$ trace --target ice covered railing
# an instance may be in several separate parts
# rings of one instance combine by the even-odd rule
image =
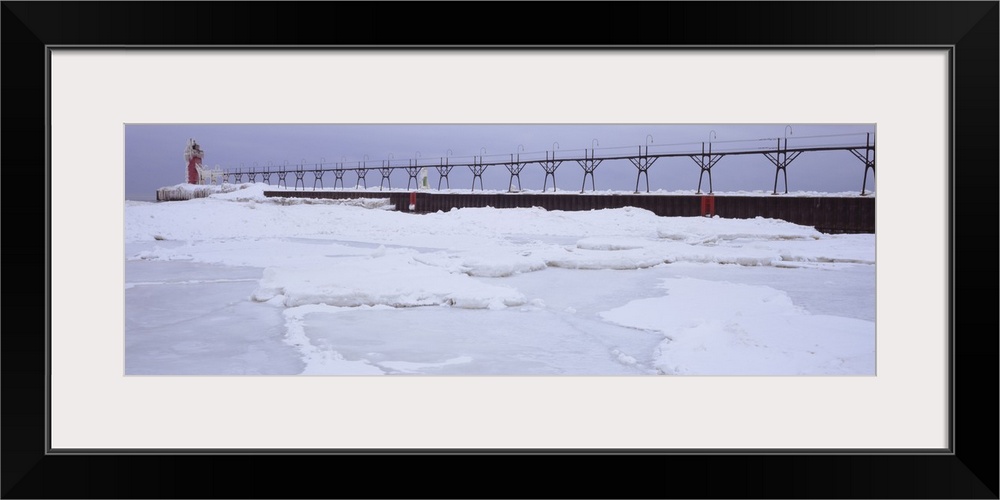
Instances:
[[[199,184],[210,184],[223,183],[225,180],[225,174],[223,169],[218,165],[210,169],[199,163],[196,166],[199,177]]]

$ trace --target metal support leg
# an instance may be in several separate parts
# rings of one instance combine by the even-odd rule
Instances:
[[[356,186],[356,189],[359,188],[361,183],[364,182],[365,186],[365,189],[367,189],[366,177],[368,169],[363,167],[356,169],[356,171],[358,178]]]
[[[344,171],[342,168],[339,168],[335,170],[334,169],[335,179],[334,189],[336,189],[338,181],[340,183],[341,189],[344,189],[344,185],[343,181]]]
[[[586,158],[586,150],[585,152],[585,160],[577,160],[578,164],[584,169],[583,183],[581,187],[581,193],[583,193],[585,189],[585,182],[588,174],[590,175],[592,182],[592,191],[596,190],[594,175],[594,172],[599,165],[604,160],[596,159],[595,160],[593,151],[592,149],[590,158]]]
[[[784,194],[788,194],[787,177],[787,173],[786,166],[778,166],[776,169],[776,173],[774,183],[774,187],[772,195],[777,195],[777,188],[778,178],[780,173],[784,173],[784,187],[785,189]]]
[[[649,186],[648,171],[652,164],[656,161],[657,157],[650,158],[648,155],[648,144],[646,147],[646,154],[643,154],[643,150],[642,146],[639,146],[639,155],[636,157],[631,157],[627,159],[638,169],[635,191],[637,195],[640,191],[638,190],[640,177],[645,173],[646,179],[646,192],[649,193]]]
[[[518,191],[522,190],[519,174],[527,163],[521,163],[519,160],[519,153],[516,162],[512,153],[510,163],[505,163],[504,165],[508,170],[510,174],[509,186],[508,187],[508,192],[513,192],[512,186],[514,178],[516,177],[518,181]]]
[[[696,194],[701,194],[701,188],[704,176],[706,169],[702,168],[699,175],[699,182],[697,187]],[[711,173],[712,172],[708,171],[709,175],[710,187],[710,193],[711,191]]]
[[[789,154],[787,151],[787,138],[785,138],[783,147],[781,139],[777,139],[778,143],[778,147],[775,152],[768,152],[763,154],[776,166],[776,171],[773,191],[771,195],[778,195],[777,186],[779,174],[784,173],[784,185],[785,189],[784,194],[788,194],[787,173],[787,166],[800,155],[803,151],[795,151]]]
[[[635,190],[636,195],[638,193],[639,181],[643,174],[645,174],[646,184],[646,192],[649,193],[649,188],[648,171],[644,169],[640,169],[637,174],[637,178]]]
[[[450,189],[450,182],[448,178],[448,173],[442,173],[439,169],[439,183],[437,189],[440,190],[441,188],[440,184],[442,179],[446,181],[446,188]]]
[[[701,169],[699,176],[699,181],[696,193],[701,194],[702,181],[705,173],[708,172],[709,186],[709,190],[708,194],[713,194],[714,191],[713,186],[711,169],[725,155],[712,153],[712,146],[710,142],[706,151],[704,142],[702,144],[702,152],[700,156],[691,155],[690,157]]]
[[[477,159],[479,160],[474,160],[474,165],[468,165],[473,174],[472,189],[473,192],[475,188],[475,181],[478,177],[480,183],[480,187],[484,190],[482,176],[488,166],[482,164],[482,155]]]
[[[441,188],[441,181],[445,180],[447,188],[450,189],[450,182],[448,176],[453,167],[452,165],[449,165],[447,160],[442,158],[438,166],[435,167],[439,174],[439,181],[437,189],[440,190]]]
[[[553,180],[553,192],[557,191],[556,190],[556,188],[555,177],[554,172],[550,171],[547,170],[543,184],[543,191],[544,193],[547,187],[547,180],[550,175],[552,176]]]
[[[419,174],[419,168],[407,168],[406,171],[408,175],[408,180],[407,189],[410,189],[410,184],[411,180],[414,183],[418,189],[420,186],[419,180],[416,178]]]
[[[862,189],[860,196],[867,196],[866,189],[866,184],[868,175],[867,174],[869,168],[872,172],[873,181],[875,177],[875,168],[874,161],[870,162],[872,163],[866,165],[865,170]]]
[[[296,191],[300,182],[302,182],[303,191],[305,189],[304,180],[305,171],[301,167],[295,171],[295,176],[296,178],[294,188]]]
[[[875,172],[874,144],[871,143],[871,135],[869,132],[866,136],[866,142],[865,153],[863,156],[857,149],[850,149],[851,153],[865,164],[865,166],[861,196],[866,196],[866,186],[868,174],[868,169],[872,170],[873,181],[874,180]]]
[[[517,178],[519,186],[518,191],[522,190],[521,186],[521,182],[519,177],[519,173],[511,173],[509,185],[508,192],[513,192],[512,185],[514,178]]]
[[[388,187],[391,191],[391,183],[390,176],[392,171],[392,167],[383,167],[379,168],[382,178],[380,182],[380,192],[384,184],[388,184]]]
[[[548,152],[546,152],[546,160],[542,162],[539,162],[542,166],[546,173],[543,183],[543,193],[546,190],[548,177],[551,176],[553,180],[553,193],[557,190],[556,186],[555,173],[558,167],[561,165],[562,161],[556,161],[554,151],[553,149],[551,160],[549,157]]]

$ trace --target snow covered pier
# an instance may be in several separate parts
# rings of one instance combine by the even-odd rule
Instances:
[[[203,186],[190,184],[188,185],[180,185],[176,186],[159,188],[156,192],[156,201],[180,201],[207,197],[217,191],[209,186]]]
[[[749,219],[759,217],[785,220],[797,224],[812,226],[823,233],[875,233],[875,197],[711,195],[607,194],[551,193],[453,193],[393,191],[388,192],[350,191],[264,191],[266,197],[329,199],[373,198],[388,198],[396,210],[424,213],[471,207],[518,208],[540,207],[547,210],[580,211],[620,208],[629,206],[648,210],[659,216],[691,216],[714,215],[725,218]]]

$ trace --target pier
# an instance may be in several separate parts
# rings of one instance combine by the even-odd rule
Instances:
[[[548,210],[578,211],[630,207],[646,209],[660,216],[716,216],[726,218],[771,218],[814,227],[825,233],[875,233],[875,200],[867,190],[869,171],[874,180],[876,147],[873,133],[865,133],[863,144],[858,133],[800,137],[790,146],[788,136],[791,126],[786,126],[785,137],[717,142],[714,130],[704,142],[653,145],[649,134],[645,145],[598,149],[596,138],[589,149],[561,151],[556,141],[548,151],[525,152],[520,144],[515,153],[486,156],[484,147],[476,156],[445,157],[396,159],[390,154],[386,160],[372,161],[367,156],[356,162],[301,161],[298,165],[272,165],[218,169],[219,175],[211,178],[221,184],[262,182],[279,189],[264,191],[267,197],[328,199],[387,198],[398,211],[420,213],[446,211],[456,208],[489,207],[500,209],[538,207]],[[842,152],[846,164],[858,167],[860,192],[857,196],[812,196],[788,195],[788,168],[794,161],[818,152]],[[757,195],[715,194],[713,183],[713,168],[728,157],[758,157],[775,168],[771,193]],[[666,175],[669,168],[687,161],[666,159],[689,159],[699,170],[698,185],[692,194],[650,192],[649,175]],[[562,165],[578,165],[583,176],[579,189],[557,191],[557,173]],[[509,174],[507,191],[487,191],[482,183],[485,171],[502,167]],[[634,192],[597,191],[600,174],[614,176],[619,184],[635,175]],[[448,177],[455,167],[469,169],[473,179],[469,192],[455,192]],[[522,189],[520,174],[530,167],[544,170],[541,192]],[[393,189],[391,179],[399,170],[406,174],[406,190]],[[380,175],[378,191],[368,186],[367,177],[374,170]],[[432,169],[438,173],[437,190],[433,189],[427,172]],[[181,199],[168,192],[157,192],[157,200]],[[324,187],[323,182],[333,177],[333,187]],[[353,187],[345,187],[345,181],[354,181]],[[181,195],[198,197],[196,192]]]
[[[457,208],[490,207],[500,209],[540,207],[549,210],[579,211],[634,207],[648,210],[660,216],[717,216],[725,218],[772,218],[814,227],[821,232],[832,234],[843,233],[875,233],[875,197],[771,196],[624,194],[534,193],[440,193],[425,190],[409,192],[397,191],[383,193],[368,191],[282,191],[264,191],[270,197],[325,199],[387,198],[397,211],[423,213],[446,211]]]

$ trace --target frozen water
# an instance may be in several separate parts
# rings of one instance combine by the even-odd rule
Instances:
[[[232,374],[281,375],[873,375],[875,371],[875,235],[825,235],[810,228],[771,219],[732,220],[700,217],[659,217],[637,208],[573,212],[480,208],[416,215],[385,210],[385,203],[264,198],[262,184],[221,187],[209,197],[169,203],[126,203],[126,265],[125,374],[227,375]]]

